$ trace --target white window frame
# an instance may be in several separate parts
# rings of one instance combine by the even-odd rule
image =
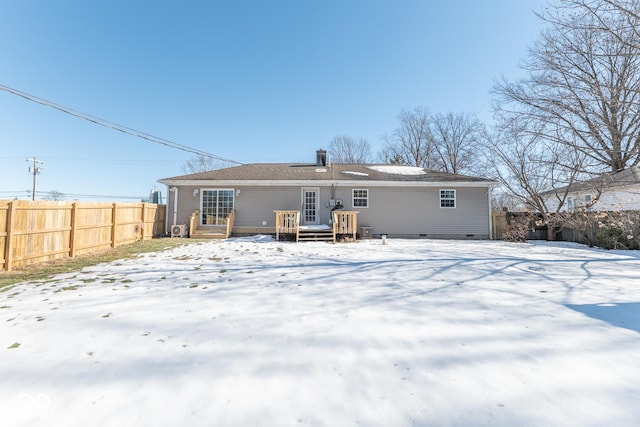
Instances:
[[[456,190],[454,189],[440,189],[439,192],[439,204],[440,208],[445,209],[455,209],[457,205],[457,197]],[[448,204],[443,202],[450,202],[448,201],[453,201],[453,206],[445,206],[442,204]],[[452,193],[453,197],[442,197],[448,195],[448,191]]]
[[[235,209],[235,190],[231,188],[204,188],[200,190],[200,212],[201,212],[199,221],[201,226],[212,225],[216,224],[207,224],[205,219],[207,212],[205,212],[204,201],[204,192],[211,192],[216,191],[218,194],[223,191],[231,192],[231,210]],[[216,222],[221,222],[221,218],[226,218],[225,214],[219,212],[220,207],[216,204],[215,214]]]
[[[360,209],[360,208],[365,209],[369,207],[369,190],[367,189],[359,188],[356,188],[352,189],[352,207]],[[355,202],[356,200],[363,201],[365,201],[366,205],[364,206],[356,206]],[[355,193],[356,191],[361,192],[365,192],[365,196],[360,196],[356,197]]]

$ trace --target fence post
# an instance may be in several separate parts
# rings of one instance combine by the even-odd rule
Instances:
[[[69,255],[71,258],[75,257],[75,244],[76,224],[77,202],[73,202],[72,205],[70,222],[70,226],[71,230],[70,229],[69,248]]]
[[[116,222],[117,218],[116,214],[117,208],[117,203],[113,203],[112,206],[112,219],[111,240],[111,247],[115,249],[116,243]]]
[[[146,208],[147,204],[143,202],[142,204],[141,215],[141,235],[140,240],[143,241],[145,240],[146,211]]]
[[[11,271],[12,267],[13,259],[12,252],[12,238],[13,220],[15,209],[15,202],[9,202],[8,206],[6,224],[6,234],[4,252],[4,261],[5,263],[4,268],[7,272]]]

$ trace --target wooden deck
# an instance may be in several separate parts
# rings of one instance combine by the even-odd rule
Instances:
[[[189,234],[191,238],[212,239],[225,239],[230,238],[233,227],[235,216],[235,211],[230,212],[227,218],[225,218],[223,224],[205,225],[200,225],[200,211],[196,211],[191,215],[189,227]]]
[[[350,240],[355,241],[357,236],[357,219],[358,211],[348,211],[342,210],[332,212],[332,224],[329,226],[304,226],[300,225],[300,211],[296,210],[274,210],[276,217],[275,224],[276,240],[281,240],[281,238],[288,238],[295,241],[320,241],[335,242],[343,240]]]
[[[358,211],[348,211],[342,210],[332,212],[332,224],[321,226],[300,226],[300,210],[275,210],[276,224],[275,228],[276,240],[288,239],[294,241],[324,241],[328,242],[347,241],[355,241],[357,236],[357,219]],[[230,237],[234,226],[235,211],[232,211],[222,224],[214,224],[200,225],[201,212],[197,210],[191,216],[189,223],[189,234],[191,238],[212,239],[226,239]]]

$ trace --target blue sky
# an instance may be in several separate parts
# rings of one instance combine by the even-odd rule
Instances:
[[[380,136],[393,132],[400,110],[423,106],[434,112],[472,112],[489,124],[491,120],[491,85],[501,75],[514,79],[519,73],[517,66],[543,27],[533,13],[545,5],[545,0],[353,1],[342,0],[234,1],[156,1],[0,0],[0,83],[74,109],[169,140],[244,163],[314,161],[316,148],[326,148],[336,134],[368,139],[375,153],[381,148]],[[140,198],[148,194],[159,179],[182,174],[181,166],[192,155],[111,130],[0,91],[0,199],[26,195],[32,184],[26,159],[34,156],[45,161],[38,182],[38,191]]]

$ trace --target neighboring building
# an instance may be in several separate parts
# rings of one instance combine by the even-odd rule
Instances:
[[[640,171],[637,165],[617,172],[605,173],[592,179],[579,182],[544,193],[547,200],[547,206],[550,212],[558,211],[559,200],[566,199],[559,211],[572,211],[586,206],[588,210],[597,211],[640,210]]]
[[[328,164],[325,150],[317,150],[315,164],[250,164],[158,180],[168,186],[168,225],[188,224],[192,213],[199,211],[199,226],[205,227],[223,223],[227,215],[234,210],[233,235],[272,234],[275,229],[275,210],[299,210],[301,225],[330,224],[331,210],[340,205],[347,210],[358,211],[357,225],[369,227],[372,236],[386,235],[390,237],[423,238],[489,239],[491,232],[490,188],[497,183],[487,179],[426,170],[415,167],[391,165]]]

